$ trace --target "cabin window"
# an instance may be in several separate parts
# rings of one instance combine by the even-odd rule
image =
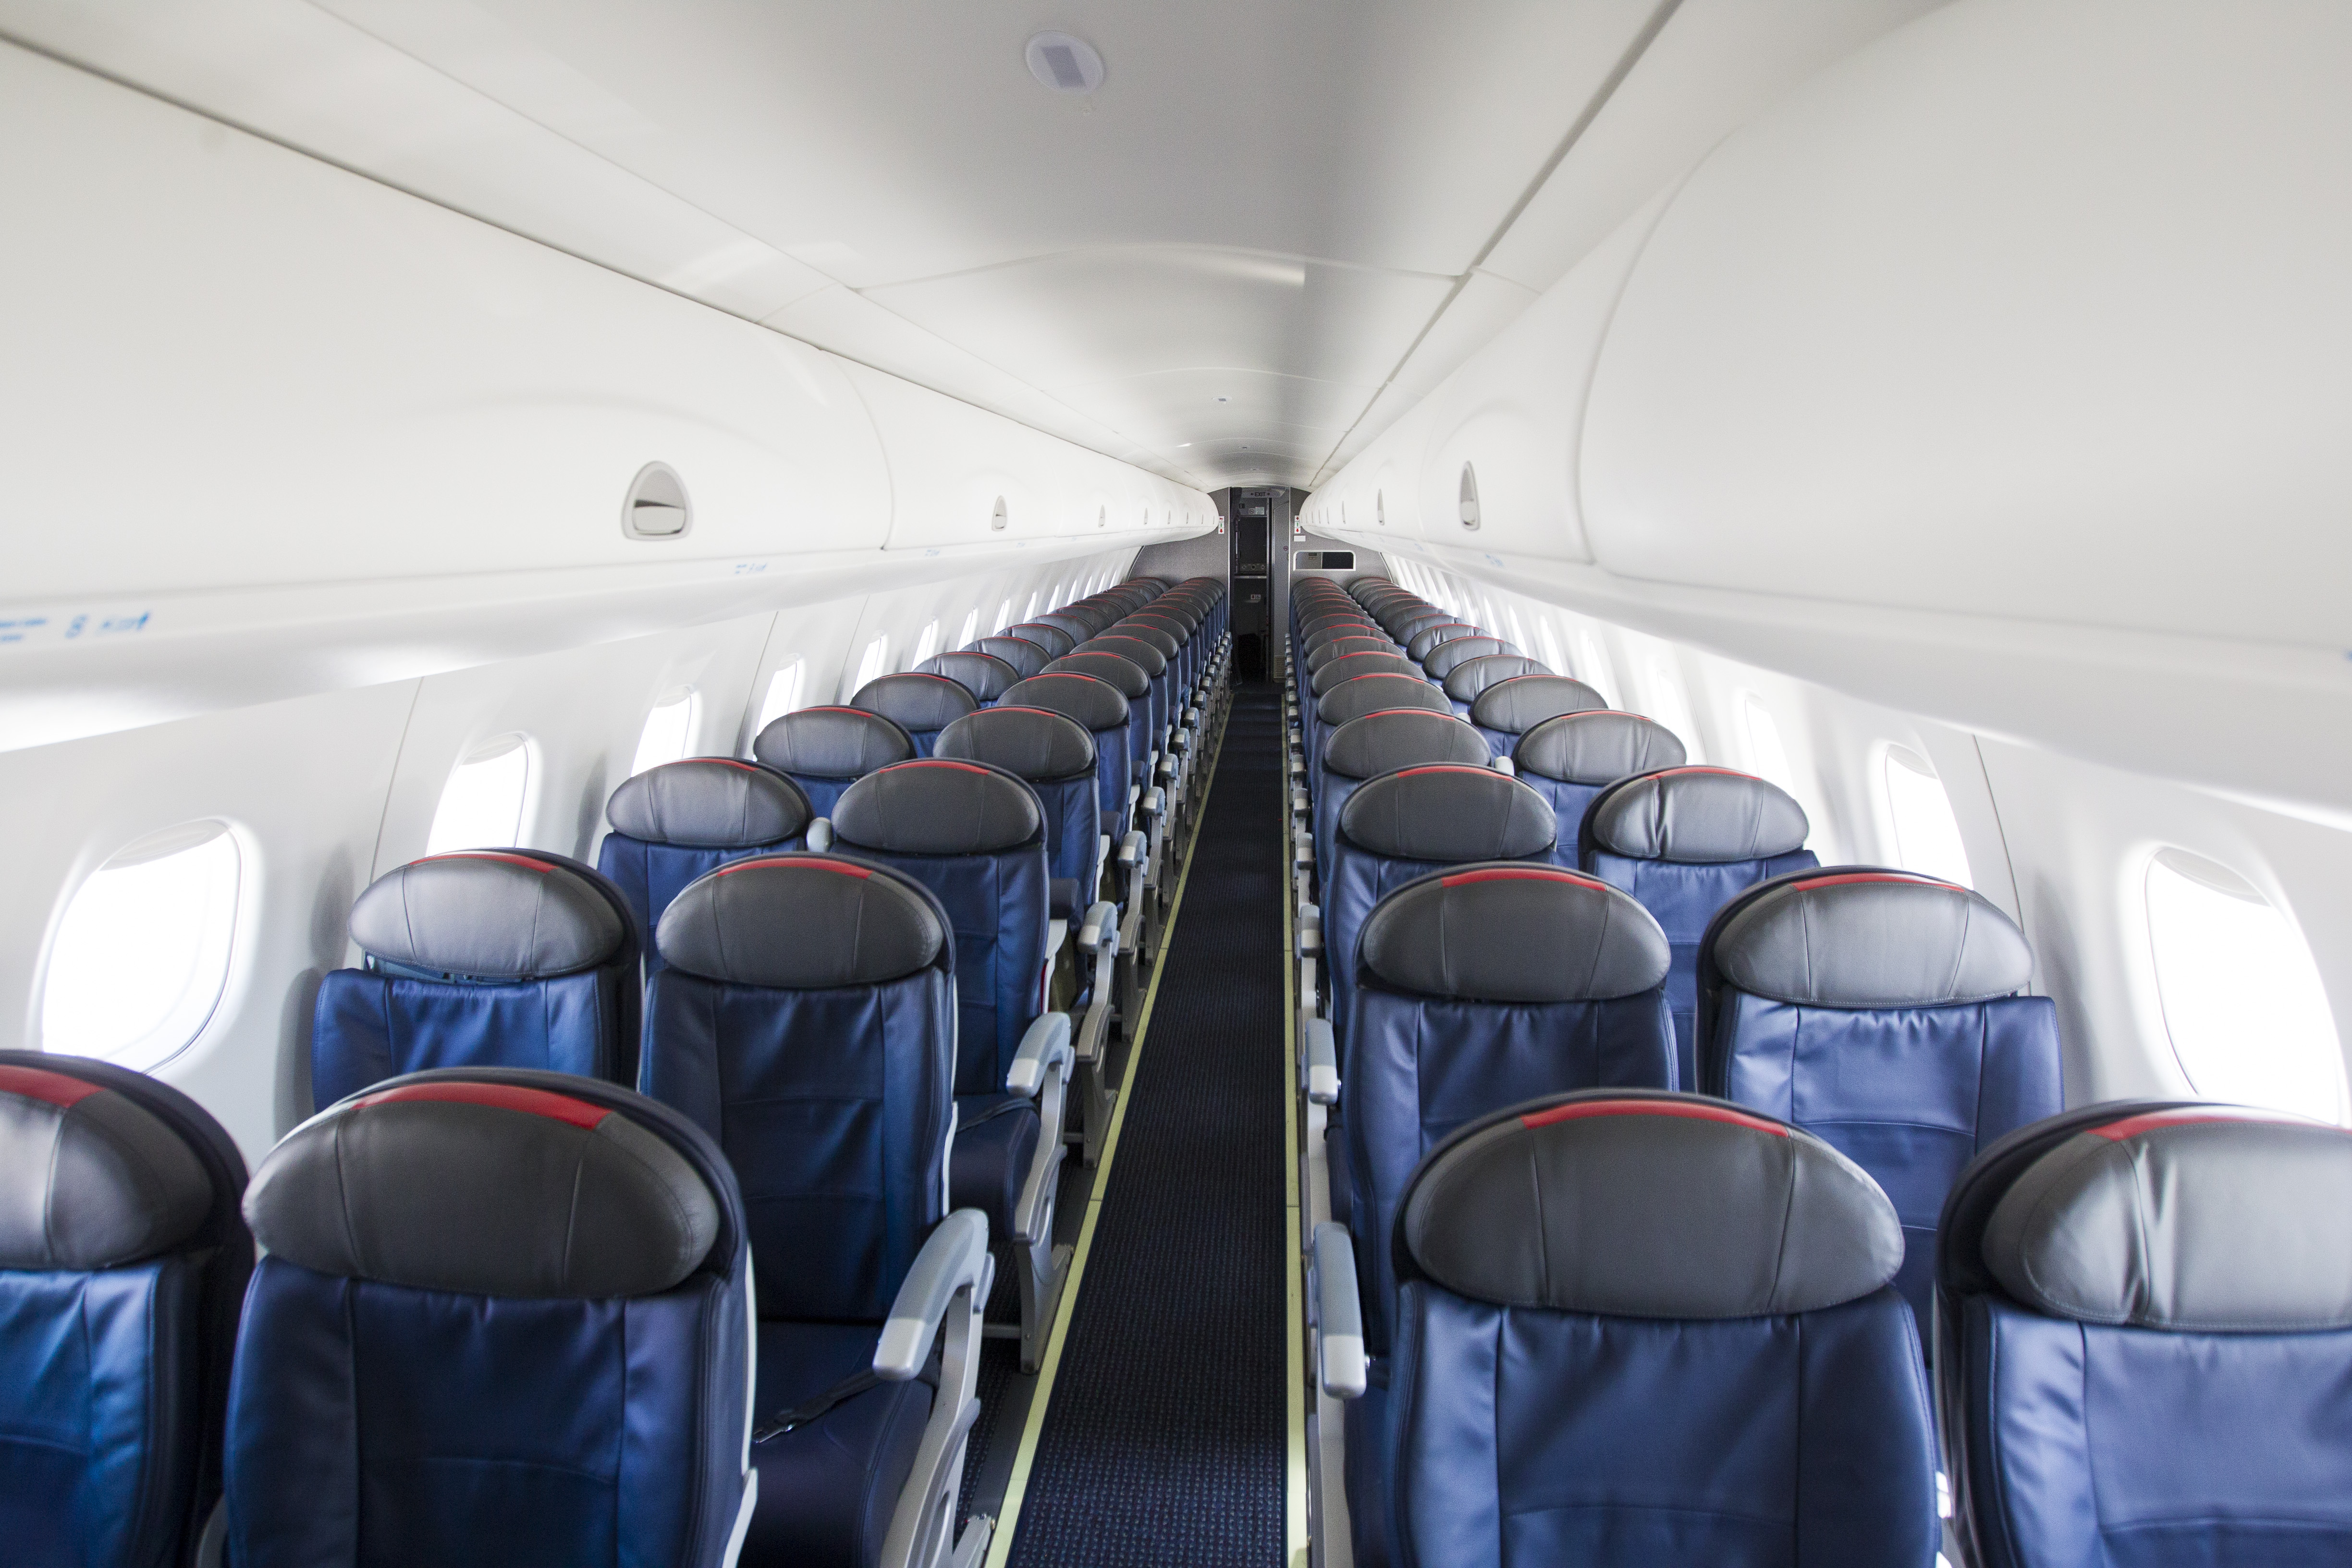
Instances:
[[[1751,693],[1744,699],[1743,709],[1749,746],[1750,771],[1794,795],[1799,795],[1795,770],[1772,712],[1760,698]]]
[[[2320,975],[2297,929],[2256,887],[2225,866],[2179,849],[2167,847],[2151,858],[2145,879],[2146,910],[2162,1017],[2176,1058],[2195,1093],[2206,1099],[2259,1106],[2339,1123],[2344,1121],[2346,1086],[2341,1049]]]
[[[1963,839],[1947,793],[1930,762],[1904,748],[1891,745],[1885,754],[1883,775],[1896,862],[1901,868],[1973,888],[1974,884]]]
[[[989,635],[993,636],[1000,635],[1008,626],[1012,625],[1012,601],[1009,597],[1000,602]]]
[[[926,624],[919,637],[913,662],[918,667],[933,657],[939,650],[939,623],[935,620]]]
[[[866,647],[861,658],[852,693],[886,672],[889,640],[887,633],[873,638]]]
[[[41,994],[41,1046],[46,1051],[102,1058],[136,1070],[150,1070],[184,1049],[201,1036],[218,1008],[229,972],[239,892],[240,858],[235,835],[222,823],[207,820],[149,836],[119,852],[75,890],[50,948]]]
[[[520,842],[530,774],[530,746],[525,735],[511,733],[488,742],[467,755],[451,773],[446,784],[428,835],[426,852],[431,855],[468,848],[513,847]]]
[[[976,605],[966,614],[960,630],[956,645],[959,649],[967,648],[975,640],[979,620],[979,610]]]
[[[1524,653],[1530,646],[1526,637],[1522,622],[1516,606],[1506,605],[1505,613],[1510,628],[1512,644]]]
[[[1039,594],[1034,591],[1028,597],[1022,619],[1024,623],[1034,619],[1037,612]]]
[[[1557,633],[1548,616],[1538,622],[1538,632],[1544,663],[1556,673],[1566,675],[1574,674],[1563,660],[1562,650]]]
[[[771,679],[753,733],[754,737],[776,720],[802,706],[805,670],[804,660],[796,659],[774,672]]]
[[[1666,655],[1654,657],[1648,668],[1647,689],[1648,715],[1674,733],[1684,746],[1688,760],[1693,763],[1704,762],[1704,752],[1692,710],[1680,677]]]
[[[631,776],[688,756],[698,712],[698,700],[694,687],[681,686],[663,694],[648,712],[632,763]]]

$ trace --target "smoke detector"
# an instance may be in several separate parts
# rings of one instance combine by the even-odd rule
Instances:
[[[1106,76],[1105,65],[1097,50],[1083,40],[1064,32],[1047,31],[1034,36],[1025,46],[1025,58],[1031,73],[1041,85],[1059,92],[1085,94],[1098,89]]]

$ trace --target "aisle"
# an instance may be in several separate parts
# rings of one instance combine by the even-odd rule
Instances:
[[[1019,1512],[1009,1560],[1013,1568],[1141,1568],[1146,1565],[1277,1566],[1284,1554],[1286,1439],[1284,1127],[1287,1093],[1285,1047],[1280,710],[1276,687],[1255,682],[1236,690],[1190,874],[1140,1048],[1085,1271]]]

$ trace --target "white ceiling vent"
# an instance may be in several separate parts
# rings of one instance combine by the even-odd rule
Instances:
[[[990,522],[991,530],[999,531],[1005,531],[1009,524],[1009,514],[1006,501],[1003,497],[1000,496],[995,499]]]
[[[639,539],[669,539],[682,536],[688,531],[692,519],[690,500],[681,479],[667,464],[653,461],[640,470],[628,489],[621,518],[625,536]]]
[[[1465,529],[1476,530],[1480,524],[1480,509],[1475,469],[1472,464],[1465,462],[1461,472],[1459,492],[1459,519]]]
[[[1102,84],[1106,72],[1101,57],[1089,44],[1066,33],[1049,31],[1034,35],[1026,45],[1025,56],[1031,73],[1040,84],[1059,92],[1091,93]]]

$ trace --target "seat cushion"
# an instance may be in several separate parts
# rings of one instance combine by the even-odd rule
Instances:
[[[792,1568],[870,1568],[878,1562],[894,1509],[908,1479],[934,1395],[930,1383],[918,1379],[877,1386],[852,1397],[804,1426],[753,1446],[752,1460],[759,1476],[759,1503],[741,1554],[744,1563],[790,1564]],[[880,1331],[874,1325],[762,1321],[757,1329],[756,1422],[809,1400],[869,1365]]]
[[[1082,913],[1078,878],[1056,878],[1049,880],[1049,913],[1051,918],[1075,922]]]
[[[952,1148],[950,1180],[950,1208],[976,1207],[987,1215],[992,1238],[1009,1239],[1013,1214],[1040,1134],[1040,1119],[1034,1102],[1015,1095],[1002,1093],[958,1097],[958,1129]]]

